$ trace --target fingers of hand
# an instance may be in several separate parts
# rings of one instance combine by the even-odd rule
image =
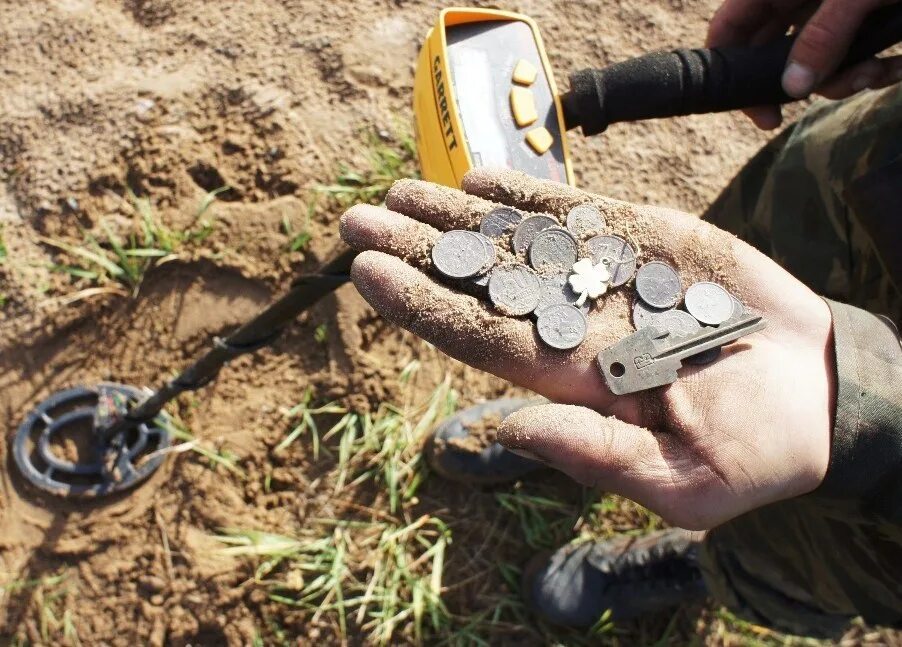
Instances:
[[[764,130],[773,130],[780,126],[782,122],[782,113],[779,106],[757,106],[743,111],[758,128]]]
[[[682,475],[673,473],[664,454],[662,442],[678,442],[663,436],[657,437],[647,429],[610,417],[606,417],[588,408],[566,405],[551,404],[528,407],[513,413],[504,420],[498,431],[498,441],[510,450],[531,455],[566,473],[579,482],[623,495],[654,508],[658,507],[667,493],[676,489],[677,484],[674,480]]]
[[[841,99],[865,89],[878,89],[892,84],[902,80],[902,56],[896,56],[878,59],[870,59],[862,63],[831,77],[828,81],[817,88],[816,93],[831,99]]]
[[[635,218],[636,214],[634,208],[629,204],[589,194],[572,186],[551,181],[534,178],[519,171],[503,168],[488,168],[482,167],[470,171],[464,176],[462,186],[466,193],[521,209],[541,213],[548,213],[563,217],[575,206],[588,202],[596,204],[611,219],[615,220],[620,216]]]
[[[550,351],[539,344],[531,321],[498,315],[490,306],[475,298],[455,291],[437,282],[393,256],[377,251],[365,251],[356,258],[351,270],[351,278],[364,299],[385,318],[419,336],[454,358],[534,390],[549,398],[567,402],[584,402],[603,405],[611,398],[604,389],[600,374],[589,359],[574,360],[570,354]]]
[[[728,45],[738,45],[751,43],[757,34],[762,33],[775,23],[777,13],[784,23],[783,33],[789,23],[782,18],[804,2],[804,0],[790,0],[783,2],[778,9],[772,0],[725,0],[710,21],[706,43],[706,47],[716,47]]]
[[[469,364],[506,377],[514,364],[524,373],[523,368],[542,365],[530,322],[496,315],[484,304],[477,299],[447,288],[393,256],[377,251],[368,251],[359,255],[352,266],[351,277],[360,294],[385,318],[432,343],[446,353]],[[516,381],[521,384],[529,377],[522,374]]]
[[[859,28],[867,15],[884,2],[880,0],[857,0],[853,2],[846,0],[824,0],[812,17],[802,27],[789,55],[789,62],[783,76],[783,88],[791,97],[802,98],[814,91],[817,86],[834,72],[844,57]]]
[[[448,187],[417,180],[400,180],[394,184],[386,197],[386,206],[390,209],[430,225],[442,231],[457,229],[469,229],[478,230],[480,222],[484,215],[495,206],[486,200]]]
[[[429,225],[386,209],[360,203],[351,208],[340,219],[340,233],[343,240],[350,246],[359,251],[371,250],[383,252],[399,258],[417,268],[426,268],[431,266],[430,251],[441,232]]]

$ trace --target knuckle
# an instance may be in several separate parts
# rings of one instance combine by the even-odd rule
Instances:
[[[810,64],[821,64],[824,58],[835,50],[841,38],[841,34],[834,25],[820,21],[808,23],[801,33],[796,45],[799,50],[796,58]]]
[[[395,181],[390,188],[386,195],[385,200],[386,205],[390,210],[405,203],[404,197],[408,195],[411,191],[415,191],[417,187],[416,180],[404,178]]]

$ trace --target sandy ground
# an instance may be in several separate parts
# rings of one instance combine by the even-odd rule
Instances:
[[[285,288],[295,272],[313,267],[338,247],[338,208],[317,212],[309,226],[312,240],[303,252],[287,252],[283,221],[302,225],[311,187],[333,182],[340,166],[365,167],[369,133],[410,131],[413,66],[420,41],[442,5],[417,2],[262,0],[211,3],[200,0],[50,0],[0,6],[0,226],[8,258],[0,267],[0,459],[0,583],[34,581],[67,570],[79,583],[66,597],[82,644],[249,644],[273,615],[291,633],[319,626],[308,615],[275,607],[249,585],[250,565],[216,557],[208,535],[218,529],[242,525],[289,533],[311,516],[347,516],[317,479],[309,447],[300,443],[276,462],[270,450],[286,432],[280,408],[295,404],[309,385],[323,401],[335,398],[362,412],[397,396],[397,374],[412,360],[422,360],[421,388],[430,390],[447,375],[465,404],[510,392],[508,385],[437,355],[433,350],[383,323],[348,286],[307,313],[274,348],[239,360],[208,388],[179,402],[178,412],[198,439],[234,452],[249,478],[226,479],[192,454],[172,458],[140,491],[108,505],[77,506],[37,496],[12,473],[7,440],[29,407],[58,388],[108,379],[152,387]],[[588,140],[572,135],[573,159],[579,185],[622,199],[700,212],[767,137],[736,114],[614,126],[603,136]],[[717,0],[654,2],[506,2],[538,20],[561,85],[569,71],[664,47],[700,44]],[[58,243],[81,244],[87,232],[128,231],[135,216],[124,198],[128,190],[149,200],[159,218],[173,229],[188,228],[205,193],[229,185],[211,210],[217,224],[204,244],[149,273],[137,295],[89,294],[69,275],[48,269],[60,260]],[[496,514],[491,497],[438,484],[428,491],[433,510],[465,508],[470,519],[456,530],[460,557],[452,580],[470,582],[476,563],[465,559],[469,537]],[[32,587],[7,587],[0,595],[0,634],[42,643],[41,621]],[[479,612],[480,596],[448,597],[454,614]],[[280,468],[278,491],[263,491],[258,480]]]

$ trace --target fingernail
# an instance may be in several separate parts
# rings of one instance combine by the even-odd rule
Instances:
[[[546,462],[538,456],[526,450],[520,449],[510,448],[506,448],[511,452],[523,458],[537,462],[544,463]]]
[[[816,76],[813,70],[805,66],[795,62],[790,62],[787,66],[782,77],[782,84],[786,93],[795,98],[803,98],[809,95],[813,91],[816,81]]]

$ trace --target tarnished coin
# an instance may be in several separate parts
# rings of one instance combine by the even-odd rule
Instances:
[[[566,220],[566,224],[567,228],[576,238],[581,240],[594,235],[599,234],[604,231],[606,224],[605,220],[599,209],[594,205],[590,203],[586,203],[575,207],[569,211]]]
[[[729,319],[738,319],[746,313],[746,309],[744,305],[735,296],[731,296],[733,303],[733,309]]]
[[[587,318],[591,310],[591,300],[586,300],[582,305],[578,306],[574,303],[575,304],[567,304],[577,307]],[[552,304],[548,305],[539,305],[533,313],[533,316],[537,319],[542,312],[546,309],[555,305],[561,305],[559,304]]]
[[[481,288],[486,288],[488,285],[491,273],[490,271],[475,276],[470,279],[472,284]]]
[[[481,233],[464,230],[452,230],[441,235],[433,247],[431,254],[433,263],[437,270],[446,276],[452,278],[466,278],[474,276],[482,272],[494,262],[494,247],[486,247],[485,238]]]
[[[524,218],[523,214],[514,208],[502,206],[494,209],[484,216],[480,224],[480,233],[491,238],[500,238],[506,234],[514,231]]]
[[[701,323],[711,325],[719,325],[730,318],[734,309],[733,299],[727,290],[714,282],[699,282],[692,285],[687,289],[685,297],[685,306],[687,311]]]
[[[664,309],[653,308],[637,298],[634,304],[632,314],[632,320],[636,330],[639,330],[653,324],[656,316],[668,311]]]
[[[539,232],[534,238],[528,249],[529,262],[534,269],[544,272],[568,272],[577,261],[578,253],[578,245],[576,240],[569,232],[562,228],[556,227]]]
[[[588,322],[585,314],[576,307],[569,304],[556,304],[543,309],[538,315],[536,325],[540,339],[547,345],[553,348],[565,350],[574,348],[583,342],[586,336],[588,327]]]
[[[517,227],[514,232],[512,239],[512,248],[515,253],[525,253],[535,236],[540,232],[559,225],[558,221],[550,216],[542,215],[538,215],[525,218]]]
[[[481,240],[486,250],[487,262],[483,269],[482,274],[486,275],[486,285],[488,280],[487,276],[495,264],[497,256],[495,245],[493,241],[483,234],[479,234]]]
[[[569,284],[568,277],[569,276],[565,273],[541,276],[540,281],[541,286],[539,303],[536,308],[537,312],[549,306],[564,303],[573,304],[579,299],[579,295],[573,291]]]
[[[591,237],[586,243],[594,265],[604,261],[611,276],[610,287],[618,287],[629,281],[635,273],[636,267],[636,252],[627,241],[620,237],[612,235]]]
[[[688,357],[683,360],[684,363],[694,365],[703,365],[711,363],[719,357],[721,353],[721,347],[718,346],[693,356]]]
[[[515,316],[521,316],[531,313],[539,303],[540,291],[540,280],[533,270],[522,264],[500,265],[491,271],[488,286],[489,298],[496,307],[505,314]]]
[[[691,315],[683,310],[668,310],[659,314],[653,315],[653,324],[665,329],[674,337],[684,337],[695,333],[701,330],[701,324]]]
[[[666,263],[659,261],[652,261],[641,266],[636,275],[636,289],[641,299],[647,304],[657,308],[670,308],[676,305],[680,300],[682,289],[680,278],[676,270]]]

